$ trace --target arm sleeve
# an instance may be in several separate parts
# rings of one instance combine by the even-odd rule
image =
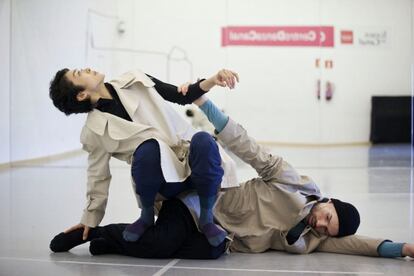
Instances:
[[[273,155],[262,146],[258,144],[254,138],[250,137],[245,129],[230,118],[229,118],[227,123],[223,130],[217,135],[218,139],[233,153],[246,163],[253,167],[265,182],[275,178],[282,167],[283,160],[280,156]]]
[[[275,180],[280,184],[294,185],[295,189],[299,189],[309,194],[319,194],[320,192],[313,180],[306,176],[300,176],[293,167],[279,156],[273,155],[262,146],[258,144],[254,138],[250,137],[245,129],[240,125],[234,122],[209,100],[199,107],[204,113],[208,119],[214,126],[216,130],[217,136],[224,145],[242,160],[253,167],[263,179],[267,182]]]
[[[172,85],[161,81],[154,77],[147,75],[155,84],[154,88],[161,96],[161,97],[167,101],[179,104],[180,105],[192,104],[194,101],[207,92],[203,90],[201,90],[199,83],[205,79],[202,79],[193,84],[189,85],[188,91],[186,95],[181,94],[177,90],[177,86]]]
[[[321,243],[316,249],[316,251],[325,252],[344,254],[358,255],[373,256],[380,256],[378,250],[379,245],[384,242],[384,239],[378,239],[355,235],[350,236],[342,237],[341,238],[329,237]]]
[[[81,223],[90,227],[95,227],[101,222],[104,216],[107,203],[109,187],[111,176],[109,166],[110,155],[104,148],[94,145],[88,145],[84,144],[82,148],[89,153],[88,157],[87,184],[87,191],[86,195],[87,199],[86,205],[81,219]]]
[[[379,256],[383,257],[390,258],[402,257],[402,250],[404,243],[397,243],[389,241],[385,241],[379,245],[378,248],[378,252]]]
[[[229,119],[229,117],[222,112],[217,106],[215,106],[213,102],[209,100],[207,100],[204,104],[199,107],[207,117],[209,121],[213,124],[217,133],[219,133],[223,130],[227,123]]]

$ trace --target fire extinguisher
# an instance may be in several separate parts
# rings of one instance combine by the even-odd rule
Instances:
[[[329,101],[332,99],[333,95],[333,90],[334,86],[332,82],[328,81],[326,83],[325,98],[328,102]]]

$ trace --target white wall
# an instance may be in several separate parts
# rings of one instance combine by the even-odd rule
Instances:
[[[229,102],[229,112],[246,125],[253,134],[261,140],[300,143],[343,143],[368,141],[370,121],[370,100],[372,95],[406,95],[410,94],[409,73],[411,47],[410,0],[390,1],[386,0],[314,1],[254,1],[254,9],[250,0],[235,1],[230,1],[229,10],[229,25],[329,25],[335,27],[336,46],[332,48],[313,49],[297,47],[293,48],[271,47],[234,47],[228,49],[229,66],[234,67],[242,73],[244,83],[240,85],[239,94],[232,96]],[[391,45],[380,48],[339,45],[339,29],[363,30],[368,28],[387,29],[391,35]],[[336,88],[332,102],[320,101],[315,100],[316,81],[319,77],[323,82],[327,80],[334,82]],[[319,57],[323,60],[332,59],[335,66],[330,70],[314,68],[314,62]],[[267,123],[259,123],[253,119],[262,118]],[[252,102],[252,96],[258,100]]]
[[[17,0],[12,2],[12,42],[13,48],[11,57],[12,63],[12,85],[10,94],[12,111],[11,120],[11,142],[12,146],[11,157],[13,161],[39,157],[67,151],[80,148],[79,138],[80,130],[84,121],[84,115],[66,117],[53,106],[48,94],[49,83],[56,71],[64,67],[77,68],[85,66],[85,40],[86,18],[88,8],[100,7],[116,13],[116,7],[109,1],[69,1],[41,0],[31,1]]]
[[[296,143],[340,143],[365,142],[369,140],[371,95],[409,95],[410,89],[411,27],[410,0],[389,1],[385,0],[349,0],[344,5],[343,1],[325,0],[262,0],[258,1],[238,0],[199,2],[182,0],[178,1],[134,1],[131,9],[119,10],[121,16],[128,22],[132,22],[133,36],[125,40],[136,48],[167,53],[174,44],[185,48],[194,67],[193,77],[205,76],[222,67],[233,68],[241,74],[241,82],[236,92],[218,89],[211,96],[234,117],[248,127],[252,134],[260,140]],[[220,28],[227,25],[263,25],[267,26],[282,25],[329,25],[335,27],[335,48],[273,47],[221,47]],[[187,72],[183,70],[173,78],[163,73],[165,60],[161,57],[142,53],[113,59],[124,70],[136,66],[162,78],[178,83],[185,81]],[[355,33],[367,30],[387,30],[389,45],[380,48],[340,45],[339,31],[345,29],[352,29]],[[315,100],[316,79],[321,79],[323,86],[327,80],[335,84],[334,99],[330,102]],[[314,68],[315,58],[334,60],[334,68],[330,70]],[[157,14],[157,21],[151,19]]]
[[[0,163],[5,163],[10,162],[10,115],[9,100],[10,102],[9,83],[10,47],[9,48],[10,26],[10,0],[0,0],[0,55],[3,59],[0,63],[0,98],[1,96],[0,106]]]
[[[109,78],[132,68],[139,68],[159,78],[176,84],[199,77],[206,77],[224,67],[240,72],[241,81],[236,91],[216,88],[210,96],[236,119],[243,123],[258,140],[301,143],[343,143],[369,141],[370,95],[410,95],[410,62],[413,47],[412,43],[413,29],[410,12],[412,0],[349,0],[345,2],[337,0],[233,0],[221,1],[159,0],[149,1],[139,0],[109,1],[19,0],[11,1],[1,0],[0,34],[4,38],[8,37],[8,5],[12,5],[12,47],[11,56],[7,54],[9,41],[2,39],[0,45],[2,55],[11,57],[11,91],[7,81],[1,81],[2,98],[1,105],[1,142],[1,162],[8,162],[8,128],[11,136],[11,160],[15,161],[49,155],[79,148],[79,133],[85,117],[81,115],[65,116],[54,108],[48,96],[49,82],[57,70],[63,67],[82,67],[86,65],[104,71]],[[288,47],[221,47],[221,28],[228,25],[295,26],[299,25],[316,26],[321,24],[335,26],[336,48]],[[385,29],[390,33],[389,46],[380,48],[348,47],[339,44],[339,30],[349,28],[359,32],[368,28]],[[334,99],[329,103],[315,100],[315,85],[318,78],[324,81],[329,80],[335,83]],[[334,68],[330,70],[314,68],[315,58],[334,60]],[[8,81],[8,59],[0,64],[0,75]],[[116,27],[120,19],[125,22],[125,34],[119,34]],[[11,118],[8,117],[8,96],[11,102]],[[94,43],[86,40],[86,31]],[[119,16],[115,20],[104,15]],[[100,13],[88,13],[89,8]],[[130,51],[117,51],[122,48]],[[168,59],[169,53],[174,59]]]
[[[365,141],[369,139],[371,95],[410,95],[410,58],[412,54],[412,32],[410,6],[412,0],[402,0],[392,1],[384,0],[346,1],[346,6],[342,0],[329,1],[323,0],[322,24],[330,23],[341,28],[350,28],[357,31],[363,29],[389,30],[390,46],[376,48],[372,47],[352,47],[340,46],[330,51],[326,51],[324,55],[335,59],[336,65],[332,72],[332,78],[337,86],[337,101],[333,101],[332,104],[321,107],[321,141],[332,142]]]

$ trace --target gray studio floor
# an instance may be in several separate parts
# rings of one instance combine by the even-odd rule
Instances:
[[[86,155],[82,154],[77,156],[49,163],[23,166],[0,170],[0,275],[163,275],[266,275],[270,274],[291,275],[313,274],[334,275],[414,275],[414,259],[388,259],[334,254],[316,253],[308,255],[293,255],[281,252],[269,252],[261,254],[230,254],[213,261],[142,259],[112,255],[93,257],[89,254],[87,245],[81,246],[67,253],[53,254],[48,247],[49,241],[56,234],[79,221],[84,202],[86,170]],[[312,176],[326,195],[343,198],[357,205],[361,211],[362,221],[359,234],[386,238],[396,241],[414,241],[414,195],[410,194],[411,172],[410,145],[389,145],[372,147],[304,148],[272,148],[273,152],[282,155],[302,173]],[[137,217],[138,211],[129,180],[129,170],[127,166],[115,161],[112,165],[113,180],[106,215],[102,224],[117,222],[131,222]],[[245,180],[255,175],[247,166],[239,163],[240,179]]]

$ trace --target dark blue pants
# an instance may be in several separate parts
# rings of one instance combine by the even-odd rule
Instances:
[[[183,191],[191,189],[196,189],[199,195],[205,197],[210,197],[217,194],[222,178],[224,172],[221,166],[221,159],[218,147],[215,141],[211,135],[205,132],[198,132],[193,136],[190,146],[189,162],[191,170],[191,175],[183,182],[167,183],[164,178],[161,167],[161,161],[159,144],[156,140],[152,139],[146,141],[139,146],[135,152],[131,170],[132,176],[136,185],[136,192],[139,196],[144,207],[153,206],[157,192],[165,197],[170,198],[174,197]]]

